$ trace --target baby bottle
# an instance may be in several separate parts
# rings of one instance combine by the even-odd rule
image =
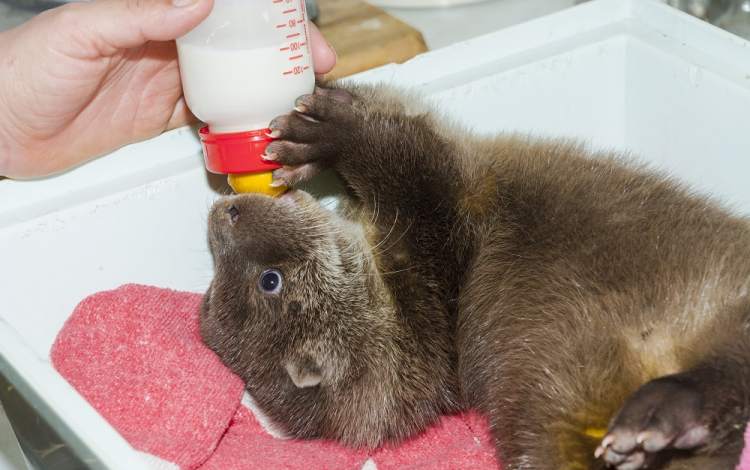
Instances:
[[[291,111],[298,96],[311,93],[314,87],[314,76],[308,38],[308,26],[304,0],[216,0],[213,9],[207,18],[194,29],[176,40],[185,101],[193,114],[207,124],[199,133],[203,145],[206,167],[210,172],[228,174],[229,183],[237,193],[258,192],[278,197],[286,188],[271,188],[272,171],[281,164],[262,159],[266,146],[274,140],[268,136],[268,124],[274,117]]]

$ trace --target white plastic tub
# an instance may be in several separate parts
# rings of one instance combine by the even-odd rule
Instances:
[[[739,211],[750,215],[750,43],[652,0],[598,0],[534,21],[427,54],[400,66],[389,66],[352,78],[368,82],[381,81],[418,87],[459,120],[470,123],[477,131],[490,132],[500,129],[579,137],[595,145],[627,149],[720,196]],[[202,292],[211,278],[212,267],[205,236],[205,215],[218,194],[210,187],[194,129],[184,128],[124,149],[59,176],[32,181],[0,180],[0,370],[35,408],[80,453],[93,461],[92,467],[133,470],[146,467],[135,452],[52,368],[47,356],[54,337],[77,303],[90,294],[131,282]]]

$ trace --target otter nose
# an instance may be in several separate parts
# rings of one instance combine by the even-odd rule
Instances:
[[[232,222],[236,222],[239,218],[240,214],[238,209],[237,208],[233,203],[232,205],[225,209],[225,213],[227,213],[229,217]]]

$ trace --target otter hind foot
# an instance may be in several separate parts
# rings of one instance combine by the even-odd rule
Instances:
[[[710,437],[710,431],[702,422],[703,398],[701,393],[691,384],[672,377],[664,377],[645,384],[630,397],[613,419],[605,436],[596,451],[596,457],[603,457],[606,463],[620,470],[636,470],[648,467],[657,457],[661,451],[669,449],[687,450],[706,444]]]

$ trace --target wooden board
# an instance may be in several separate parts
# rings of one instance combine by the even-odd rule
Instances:
[[[420,32],[403,22],[390,15],[381,9],[359,0],[318,0],[319,15],[315,22],[326,39],[336,51],[338,59],[336,67],[325,78],[339,78],[390,63],[402,63],[423,52],[428,50]]]

